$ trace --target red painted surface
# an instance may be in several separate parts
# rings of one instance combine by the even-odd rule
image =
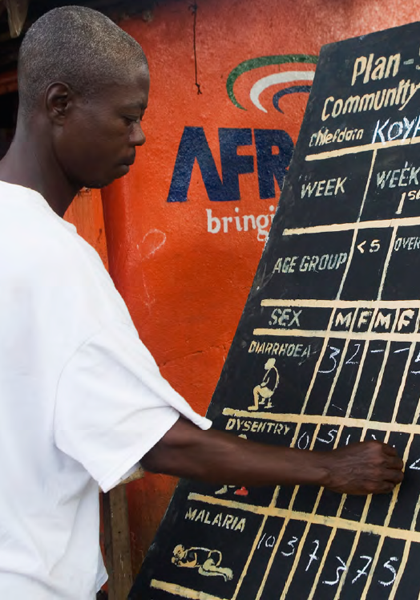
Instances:
[[[108,269],[108,261],[102,202],[100,190],[83,190],[73,201],[65,215],[64,218],[75,225],[79,234],[96,249],[105,265]]]
[[[167,199],[179,144],[185,127],[202,127],[220,175],[219,128],[277,129],[285,131],[296,142],[308,95],[303,92],[285,95],[279,102],[284,113],[276,111],[272,104],[273,95],[286,86],[281,83],[264,91],[259,98],[268,112],[262,112],[250,100],[250,88],[262,77],[288,70],[310,70],[314,66],[301,64],[265,66],[243,74],[234,85],[235,98],[248,110],[239,110],[228,97],[226,83],[229,73],[243,61],[264,56],[295,54],[317,55],[322,44],[414,21],[419,1],[396,3],[392,0],[356,0],[350,3],[331,0],[268,0],[264,2],[211,0],[199,2],[196,14],[196,58],[201,94],[197,94],[193,45],[194,18],[190,0],[163,3],[153,12],[136,19],[124,21],[120,25],[143,44],[150,65],[151,79],[150,100],[144,123],[147,141],[129,175],[103,192],[111,274],[127,303],[142,338],[157,359],[162,372],[198,411],[205,412],[212,395],[244,305],[263,247],[255,231],[208,232],[206,208],[219,218],[270,213],[270,207],[277,204],[280,193],[276,183],[274,199],[260,199],[255,160],[255,172],[239,176],[240,200],[217,202],[209,200],[199,167],[194,165],[187,201],[168,203]],[[159,522],[173,488],[173,481],[162,477],[147,476],[144,480],[130,485],[129,494],[134,566],[136,570]],[[238,149],[238,154],[256,156],[254,136],[253,143]]]

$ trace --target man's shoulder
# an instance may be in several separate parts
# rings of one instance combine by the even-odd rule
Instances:
[[[0,263],[0,287],[11,290],[17,288],[26,291],[27,297],[37,298],[44,303],[55,302],[64,306],[71,300],[74,306],[89,308],[95,306],[95,311],[107,317],[117,312],[127,319],[127,310],[115,288],[97,252],[77,234],[76,228],[56,215],[45,202],[32,195],[20,202],[19,196],[4,199],[0,192],[0,255],[8,258]]]
[[[83,246],[74,226],[57,216],[39,194],[20,186],[11,186],[0,181],[0,243],[4,250],[9,249],[8,255],[17,260],[21,255],[27,265],[41,259],[47,265],[55,265],[60,264],[64,261],[68,266],[74,263],[84,263],[83,250],[87,251],[87,243]]]

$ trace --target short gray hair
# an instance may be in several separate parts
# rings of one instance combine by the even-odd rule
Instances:
[[[88,95],[94,93],[107,82],[118,81],[129,69],[147,68],[147,61],[141,46],[128,34],[102,13],[86,7],[76,6],[65,6],[51,10],[38,19],[27,31],[20,48],[18,64],[18,83],[20,108],[25,116],[31,114],[50,83],[56,82],[67,83],[77,94]]]

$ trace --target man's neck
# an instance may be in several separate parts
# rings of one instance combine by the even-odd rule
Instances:
[[[34,139],[42,139],[42,136],[35,136],[18,128],[14,139],[8,152],[0,163],[0,180],[10,183],[23,186],[38,192],[44,197],[50,206],[58,215],[62,217],[79,190],[77,186],[72,186],[66,177],[52,152],[46,143],[33,143]]]

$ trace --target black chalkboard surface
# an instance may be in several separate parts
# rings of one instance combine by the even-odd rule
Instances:
[[[420,22],[323,47],[296,150],[273,225],[241,320],[208,413],[216,428],[255,440],[307,449],[331,449],[353,441],[374,438],[394,445],[406,462],[406,481],[391,495],[371,497],[349,497],[310,487],[249,489],[227,486],[220,487],[181,481],[129,598],[145,600],[279,600],[382,599],[417,600],[420,590],[420,313]]]

